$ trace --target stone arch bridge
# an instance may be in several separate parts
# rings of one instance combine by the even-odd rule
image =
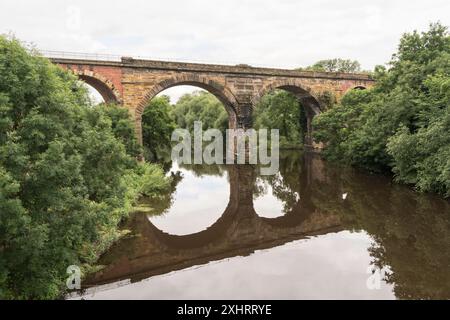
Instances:
[[[86,55],[87,59],[81,58],[62,58],[54,57],[50,58],[52,62],[77,74],[79,78],[95,88],[102,96],[106,102],[114,102],[122,104],[127,107],[134,118],[138,140],[142,144],[142,113],[152,98],[165,89],[180,85],[192,85],[206,90],[215,95],[224,104],[229,116],[229,127],[246,129],[251,127],[251,117],[253,109],[261,98],[267,93],[275,89],[283,89],[294,93],[299,99],[305,110],[307,121],[307,127],[306,143],[312,145],[312,128],[311,124],[312,118],[324,109],[321,98],[327,93],[332,93],[338,101],[348,90],[356,88],[360,89],[372,86],[375,81],[365,74],[333,73],[252,67],[247,65],[226,65],[191,63],[173,62],[137,59],[126,57],[113,60],[98,60]]]

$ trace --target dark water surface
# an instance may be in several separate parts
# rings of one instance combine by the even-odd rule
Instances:
[[[318,156],[296,152],[283,152],[281,156],[279,174],[272,176],[259,176],[259,169],[252,166],[180,166],[173,164],[169,173],[174,177],[172,191],[158,200],[143,200],[143,210],[131,216],[124,228],[130,230],[130,234],[111,248],[99,261],[105,268],[83,281],[85,299],[325,299],[373,299],[450,298],[450,203],[436,196],[416,193],[404,186],[394,185],[388,177],[364,174],[353,169],[339,167],[322,161]]]

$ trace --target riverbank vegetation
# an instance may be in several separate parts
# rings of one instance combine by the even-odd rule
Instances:
[[[440,24],[432,24],[428,31],[422,33],[414,32],[402,36],[398,49],[389,64],[389,68],[377,67],[374,76],[377,82],[374,87],[366,90],[354,90],[345,95],[340,103],[317,117],[314,122],[315,139],[326,144],[324,155],[329,159],[338,160],[376,172],[394,173],[396,181],[412,185],[418,190],[438,193],[446,197],[450,197],[450,39],[447,27]]]
[[[166,157],[170,148],[170,134],[176,128],[182,128],[192,131],[194,127],[194,121],[202,121],[203,130],[214,128],[221,130],[224,134],[228,126],[228,114],[223,104],[212,93],[200,90],[185,94],[175,103],[171,103],[169,96],[161,95],[153,98],[144,111],[142,119],[143,123],[143,139],[145,160],[158,161]],[[307,129],[305,110],[295,95],[285,90],[275,90],[263,96],[261,100],[254,108],[252,121],[254,129],[278,129],[280,134],[280,149],[299,149],[303,147]],[[333,59],[322,60],[308,67],[297,69],[306,71],[355,73],[362,71],[358,61],[337,58]],[[332,106],[336,99],[329,91],[317,97],[322,107],[326,109]]]
[[[14,39],[0,37],[0,299],[59,298],[65,289],[66,270],[69,265],[77,265],[86,270],[96,259],[119,235],[117,225],[131,210],[137,198],[143,195],[153,195],[168,187],[170,183],[164,176],[162,170],[154,164],[138,164],[136,157],[141,151],[135,139],[134,128],[126,109],[114,106],[92,107],[85,89],[74,76],[54,65]]]

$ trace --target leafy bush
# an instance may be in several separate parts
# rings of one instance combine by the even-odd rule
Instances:
[[[126,184],[130,174],[148,174],[140,169],[134,157],[137,151],[128,113],[112,107],[91,108],[86,91],[74,76],[53,65],[46,59],[24,48],[17,40],[0,37],[0,298],[28,299],[33,298],[55,298],[61,294],[65,284],[66,268],[70,265],[81,265],[93,262],[96,256],[117,234],[117,224],[128,212],[137,194]],[[156,191],[163,187],[161,174],[154,189],[150,186],[153,180],[142,178],[145,183],[145,190]],[[155,169],[151,174],[155,177],[161,173]]]
[[[216,128],[224,132],[228,127],[228,115],[224,106],[214,95],[204,91],[198,91],[191,94],[184,94],[173,107],[171,114],[178,128],[185,128],[192,131],[194,127],[194,121],[202,121],[203,125],[203,131],[212,128]]]
[[[449,122],[450,90],[450,39],[447,28],[439,24],[433,24],[427,32],[406,34],[401,39],[398,51],[390,62],[390,69],[377,67],[374,74],[377,80],[376,86],[368,90],[349,92],[336,107],[316,117],[314,124],[316,132],[315,139],[326,144],[325,156],[340,160],[375,171],[393,171],[397,181],[415,185],[419,190],[437,192],[446,196],[450,196],[450,165],[449,160],[450,138]]]
[[[151,197],[157,196],[167,190],[170,186],[170,180],[164,176],[164,171],[159,165],[145,162],[138,165],[127,177],[127,185],[130,186],[133,193],[132,199],[138,198],[142,196]]]
[[[276,90],[264,96],[254,110],[254,125],[255,129],[259,129],[263,128],[270,129],[278,129],[280,136],[280,148],[293,148],[302,146],[306,130],[306,117],[304,111],[295,95],[283,90]]]
[[[157,160],[169,150],[170,150],[171,139],[171,135],[175,127],[175,123],[170,114],[172,106],[170,104],[170,100],[168,96],[154,97],[145,109],[142,116],[143,143],[145,148],[145,153],[144,155],[147,160]]]

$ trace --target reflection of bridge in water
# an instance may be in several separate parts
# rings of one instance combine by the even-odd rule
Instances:
[[[229,167],[230,193],[229,204],[220,218],[212,225],[205,230],[197,233],[181,236],[168,234],[158,229],[150,222],[145,214],[136,214],[131,218],[130,225],[134,235],[119,242],[101,261],[106,267],[92,276],[83,283],[87,287],[108,283],[125,279],[130,279],[134,282],[148,277],[165,273],[230,257],[248,255],[259,249],[272,248],[296,240],[311,236],[343,230],[338,216],[333,214],[320,212],[315,207],[311,200],[311,184],[315,182],[310,175],[314,175],[314,158],[306,162],[308,174],[300,176],[300,198],[294,206],[283,216],[274,219],[259,217],[255,210],[253,204],[254,168],[246,165]]]

